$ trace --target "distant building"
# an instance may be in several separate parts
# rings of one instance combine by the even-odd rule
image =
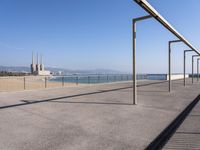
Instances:
[[[63,72],[62,71],[58,71],[58,75],[63,75]]]
[[[31,72],[31,74],[36,75],[42,75],[46,76],[50,75],[50,71],[46,71],[44,68],[43,59],[41,55],[41,57],[40,64],[39,62],[38,53],[37,56],[37,62],[35,65],[35,61],[34,54],[33,52],[32,57]]]

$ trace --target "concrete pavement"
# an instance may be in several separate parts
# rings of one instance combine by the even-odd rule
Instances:
[[[183,87],[182,80],[173,81],[172,87],[173,89],[172,93],[167,93],[167,83],[149,84],[149,81],[143,81],[139,83],[147,86],[139,86],[138,91],[138,106],[132,105],[132,93],[131,82],[117,83],[101,85],[51,89],[36,91],[28,91],[8,93],[0,93],[0,149],[7,150],[67,150],[138,150],[143,149],[199,94],[200,84],[196,83],[193,85],[189,84],[187,87]]]

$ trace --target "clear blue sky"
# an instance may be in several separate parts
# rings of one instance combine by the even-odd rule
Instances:
[[[71,69],[95,69],[99,68],[120,70],[121,71],[131,72],[132,68],[132,18],[147,14],[132,0],[0,0],[0,48],[1,52],[0,59],[0,65],[15,66],[29,66],[31,62],[31,55],[32,51],[39,52],[43,54],[45,58],[44,62],[46,66],[59,67]],[[137,68],[139,73],[163,73],[167,72],[167,59],[168,41],[177,39],[153,19],[138,23],[137,34]],[[196,47],[200,50],[200,0],[148,0],[168,21]],[[173,73],[182,72],[183,50],[188,48],[182,44],[173,45]],[[191,71],[191,62],[188,58],[188,71]]]

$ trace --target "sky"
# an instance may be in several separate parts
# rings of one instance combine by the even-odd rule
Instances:
[[[44,56],[44,65],[50,67],[59,67],[69,69],[79,69],[83,70],[98,69],[108,69],[117,70],[125,72],[132,72],[132,18],[140,17],[148,14],[132,0],[0,0],[0,49],[1,53],[0,58],[0,65],[9,66],[30,66],[32,51],[40,53]],[[137,23],[137,73],[167,73],[168,67],[168,41],[177,39],[153,18]],[[149,0],[150,4],[184,36],[195,48],[200,49],[200,29],[200,0]],[[183,70],[183,50],[188,49],[188,47],[181,43],[172,45],[172,73],[181,73]],[[191,56],[195,53],[189,53],[187,63],[187,72],[191,72]]]

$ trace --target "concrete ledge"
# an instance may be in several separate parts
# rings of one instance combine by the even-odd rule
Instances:
[[[172,74],[171,76],[171,80],[183,79],[184,77],[185,76],[182,74]],[[185,74],[187,75],[185,77],[188,78],[189,78],[189,74]],[[165,75],[167,76],[167,80],[169,80],[169,75]]]

